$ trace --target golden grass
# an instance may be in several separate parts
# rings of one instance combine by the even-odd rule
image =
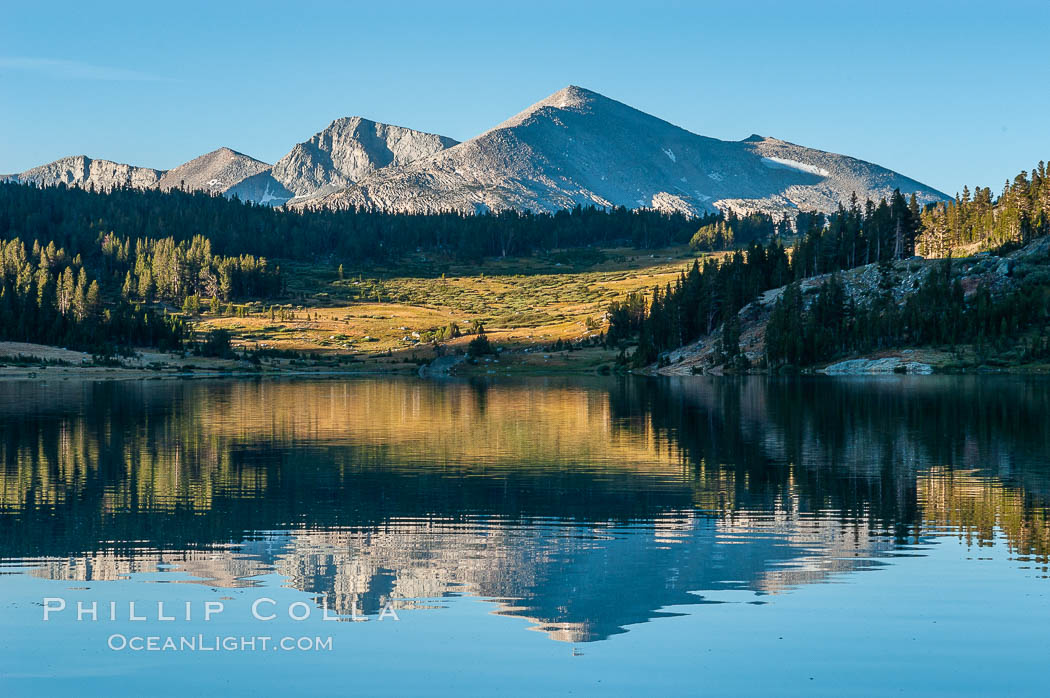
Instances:
[[[223,327],[231,333],[234,346],[370,358],[390,354],[423,359],[432,356],[435,348],[426,335],[454,323],[465,333],[475,321],[483,324],[492,341],[521,347],[584,339],[607,329],[605,314],[610,304],[630,293],[673,284],[694,260],[685,247],[646,253],[618,249],[601,251],[597,262],[579,270],[556,260],[564,257],[495,260],[476,266],[405,264],[398,269],[372,268],[370,272],[347,270],[341,279],[332,269],[302,266],[285,267],[290,289],[299,300],[297,305],[282,305],[273,310],[258,303],[250,307],[247,317],[223,317],[205,313],[193,322],[200,333]],[[469,336],[439,342],[452,350],[466,346]]]

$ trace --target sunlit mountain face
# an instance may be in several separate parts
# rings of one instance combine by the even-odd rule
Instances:
[[[1045,575],[1050,539],[1048,516],[1050,383],[994,378],[897,378],[848,380],[692,379],[659,382],[629,379],[551,379],[438,383],[409,379],[231,382],[0,383],[0,557],[2,568],[30,580],[64,580],[95,585],[176,581],[229,590],[262,590],[275,583],[308,594],[341,617],[377,615],[385,606],[431,614],[451,613],[439,600],[466,597],[484,599],[496,615],[524,617],[553,639],[577,643],[604,640],[641,624],[724,601],[724,592],[748,592],[755,602],[894,565],[954,537],[976,552],[999,541],[1024,568]]]

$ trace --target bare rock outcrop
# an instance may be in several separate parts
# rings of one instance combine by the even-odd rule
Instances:
[[[376,122],[359,117],[335,119],[330,125],[307,141],[298,144],[273,166],[273,175],[278,181],[297,196],[317,195],[332,192],[349,186],[382,168],[402,166],[456,145],[457,141],[443,136]]]
[[[149,188],[155,186],[163,174],[162,170],[140,167],[80,155],[62,158],[53,162],[31,169],[16,175],[17,181],[36,184],[43,187],[61,184],[104,191],[119,187]]]

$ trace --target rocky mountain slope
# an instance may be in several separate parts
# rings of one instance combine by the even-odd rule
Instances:
[[[224,194],[259,203],[278,205],[294,196],[272,177],[270,165],[228,148],[223,147],[167,171],[157,184],[158,188],[166,191],[175,188],[191,191],[205,191]]]
[[[184,189],[188,191],[200,190],[213,191],[223,191],[245,179],[270,169],[270,165],[224,147],[210,152],[165,172],[157,184],[158,188],[167,191],[174,188]]]
[[[443,136],[353,117],[338,119],[308,140],[299,144],[272,166],[223,147],[166,172],[77,156],[57,161],[16,175],[20,180],[45,185],[64,184],[108,189],[117,186],[201,189],[277,206],[289,200],[292,208],[344,208],[361,205],[402,212],[464,211],[473,212],[514,208],[548,212],[577,205],[644,207],[695,214],[716,210],[781,214],[803,209],[830,212],[856,194],[861,200],[887,198],[896,187],[924,203],[947,198],[940,192],[878,165],[765,137],[752,136],[741,141],[725,141],[701,136],[591,91],[571,85],[463,144]]]
[[[39,186],[53,186],[61,184],[86,188],[90,186],[98,190],[108,190],[120,186],[127,186],[139,188],[150,188],[156,186],[164,172],[160,170],[140,167],[80,155],[63,158],[15,175],[19,181],[33,183]]]
[[[570,86],[548,97],[492,129],[465,142],[402,166],[394,163],[333,194],[295,204],[301,207],[341,208],[364,205],[409,212],[455,209],[468,212],[509,208],[551,211],[576,205],[650,207],[696,214],[712,210],[787,212],[800,208],[830,211],[853,194],[878,200],[898,188],[907,194],[914,192],[921,203],[944,199],[943,194],[916,181],[871,163],[755,135],[737,143],[699,136],[626,105],[580,87]]]
[[[298,144],[273,166],[273,176],[297,196],[321,195],[342,189],[385,167],[400,167],[453,146],[459,142],[443,136],[376,122],[359,117],[339,118],[306,142]]]
[[[954,261],[953,276],[959,280],[968,300],[983,287],[997,298],[1025,284],[1046,284],[1050,279],[1050,238],[1044,237],[1004,256],[984,253]],[[928,373],[958,359],[947,350],[927,348],[890,348],[873,355],[855,358],[844,358],[819,368],[818,372],[831,374]],[[739,311],[740,350],[752,366],[758,366],[765,355],[766,328],[775,306],[787,286],[766,291]],[[724,327],[720,326],[708,336],[667,353],[667,366],[651,367],[652,372],[665,375],[687,375],[699,373],[721,374],[724,370],[717,358],[719,343]],[[889,290],[895,303],[901,305],[944,260],[915,258],[911,260],[895,262],[888,268]],[[883,277],[878,264],[870,264],[838,273],[847,297],[859,305],[868,303],[883,291]],[[821,286],[831,275],[825,274],[800,280],[800,285],[806,308],[814,302]]]

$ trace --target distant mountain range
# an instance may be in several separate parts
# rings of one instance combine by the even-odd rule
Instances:
[[[696,215],[714,210],[782,214],[800,210],[832,211],[855,193],[860,200],[888,197],[896,188],[923,204],[948,198],[941,192],[876,164],[756,135],[737,142],[703,137],[584,88],[568,86],[482,134],[461,143],[450,138],[355,117],[338,119],[271,165],[224,147],[165,172],[81,156],[67,157],[10,177],[48,187],[60,183],[106,190],[118,186],[209,191],[269,205],[286,205],[295,209],[363,206],[401,212],[517,210],[553,211],[578,205],[648,207]]]

